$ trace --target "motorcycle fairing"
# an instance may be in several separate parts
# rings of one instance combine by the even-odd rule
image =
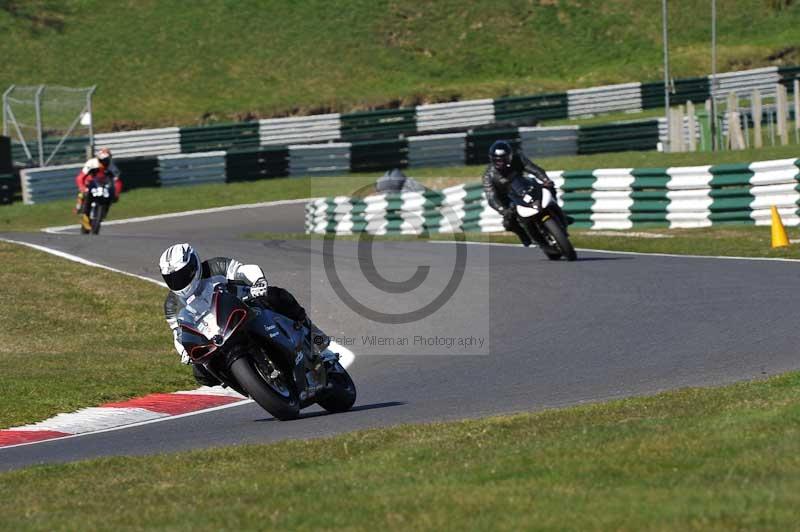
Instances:
[[[248,309],[239,299],[229,293],[216,290],[212,296],[211,307],[215,313],[205,312],[198,315],[193,315],[183,311],[179,319],[179,325],[181,329],[181,341],[189,356],[194,362],[202,363],[212,356],[217,349],[221,346],[247,321]],[[215,318],[215,324],[210,321],[211,316]],[[195,319],[185,319],[190,316]]]

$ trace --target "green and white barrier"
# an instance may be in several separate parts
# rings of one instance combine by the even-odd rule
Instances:
[[[786,226],[800,225],[800,159],[786,159],[751,163],[691,167],[602,169],[582,171],[553,171],[548,173],[559,189],[559,202],[567,213],[575,218],[577,226],[595,229],[627,229],[646,226],[660,226],[674,228],[704,227],[721,224],[770,224],[770,206],[776,205]],[[489,207],[479,182],[422,193],[385,194],[358,198],[341,197],[317,200],[306,205],[306,232],[348,234],[363,232],[374,234],[419,234],[427,232],[497,232],[503,230],[501,217]]]

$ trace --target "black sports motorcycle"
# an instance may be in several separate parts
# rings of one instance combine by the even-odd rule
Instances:
[[[567,228],[562,219],[552,208],[557,205],[556,199],[548,188],[544,187],[534,176],[517,178],[511,184],[509,198],[521,225],[533,242],[537,244],[549,259],[558,260],[563,257],[568,261],[573,261],[577,259],[577,254],[568,236]]]
[[[321,353],[310,341],[307,328],[259,303],[259,298],[250,298],[248,287],[242,283],[230,282],[215,286],[208,308],[184,308],[178,316],[182,343],[193,363],[201,365],[224,384],[251,398],[277,419],[286,420],[297,418],[301,409],[316,403],[330,412],[341,412],[350,409],[356,400],[356,388],[346,369],[340,364],[338,355],[327,349]]]

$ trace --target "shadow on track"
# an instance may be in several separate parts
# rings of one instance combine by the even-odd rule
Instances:
[[[375,403],[371,404],[354,406],[350,410],[336,414],[335,415],[346,415],[350,413],[375,409],[387,408],[406,405],[408,402],[400,401],[388,401],[390,402]],[[323,410],[305,413],[301,413],[299,417],[295,421],[331,415],[334,415]],[[257,422],[273,422],[278,420],[271,417],[254,420]]]
[[[582,257],[578,256],[577,262],[601,261],[607,261],[628,260],[633,260],[633,257]]]

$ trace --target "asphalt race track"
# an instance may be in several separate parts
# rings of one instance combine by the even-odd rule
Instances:
[[[800,280],[800,264],[789,262],[633,255],[581,251],[578,263],[549,262],[539,251],[517,247],[393,241],[362,245],[351,239],[325,243],[320,240],[272,241],[246,240],[241,235],[256,232],[303,232],[303,207],[301,203],[106,226],[98,237],[82,236],[71,230],[60,234],[8,234],[4,236],[50,247],[129,272],[158,279],[157,258],[170,243],[190,240],[204,257],[226,255],[262,265],[271,283],[291,289],[323,329],[348,344],[357,357],[350,369],[360,394],[353,412],[331,416],[310,408],[299,421],[277,422],[253,403],[126,429],[0,450],[0,471],[40,463],[63,462],[100,456],[149,454],[205,447],[323,436],[365,428],[540,409],[660,391],[680,387],[718,384],[771,375],[800,367],[797,351],[795,307]],[[444,292],[439,307],[425,311]],[[166,324],[163,341],[171,343]]]

